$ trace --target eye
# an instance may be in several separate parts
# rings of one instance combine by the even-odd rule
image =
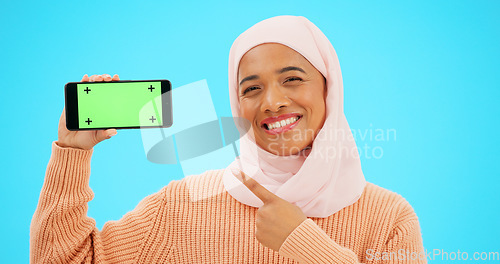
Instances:
[[[254,90],[254,88],[257,89],[259,88],[255,86],[251,86],[253,87],[248,87],[248,88],[244,90],[243,95],[244,95],[248,92]]]
[[[286,78],[285,82],[292,81],[302,81],[302,79],[298,77],[291,77],[287,79]]]

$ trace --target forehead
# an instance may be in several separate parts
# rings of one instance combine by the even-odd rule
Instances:
[[[303,66],[305,67],[312,66],[301,54],[289,47],[278,43],[265,43],[254,47],[245,53],[239,62],[238,73],[239,75],[244,74],[250,74],[252,72],[271,67],[274,68],[282,66]]]

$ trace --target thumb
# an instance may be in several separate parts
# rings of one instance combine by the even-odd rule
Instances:
[[[98,143],[106,139],[108,139],[117,134],[117,130],[115,129],[108,129],[106,130],[101,130],[97,131],[97,135],[96,135]]]

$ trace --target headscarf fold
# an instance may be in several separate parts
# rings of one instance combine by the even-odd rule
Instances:
[[[335,51],[329,40],[314,24],[304,17],[284,15],[266,19],[256,24],[237,37],[230,50],[228,71],[230,104],[235,123],[242,135],[240,139],[240,155],[224,170],[223,181],[224,187],[232,197],[244,204],[255,207],[261,207],[264,203],[232,174],[231,169],[238,168],[254,179],[271,192],[283,199],[298,206],[309,217],[327,217],[354,203],[360,198],[366,183],[361,167],[358,151],[343,110],[343,85],[339,62]],[[326,102],[326,116],[324,124],[314,140],[311,148],[303,150],[296,155],[284,156],[277,156],[261,148],[235,118],[240,118],[240,111],[238,89],[238,71],[239,63],[244,54],[252,48],[262,43],[280,43],[298,52],[312,64],[326,79],[327,91]]]

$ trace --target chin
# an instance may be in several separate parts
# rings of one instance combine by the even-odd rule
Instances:
[[[291,142],[290,141],[286,143],[269,142],[263,143],[263,145],[259,144],[263,149],[270,153],[281,156],[285,156],[294,155],[298,153],[308,146],[310,144],[295,144],[291,146],[287,145]],[[266,146],[267,147],[262,147],[262,146]]]

